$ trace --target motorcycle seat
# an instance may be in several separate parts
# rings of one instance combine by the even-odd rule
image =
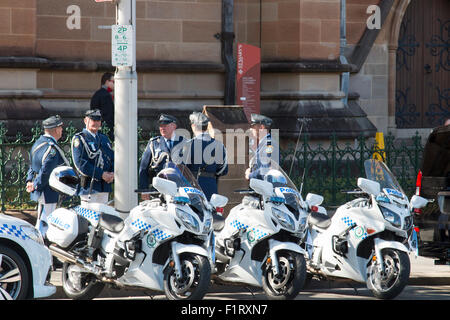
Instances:
[[[308,218],[310,224],[311,224],[323,229],[327,229],[330,226],[331,222],[331,218],[328,217],[328,216],[321,213],[315,212],[311,212]]]
[[[214,231],[220,231],[224,228],[225,224],[225,218],[217,214],[214,214],[213,212],[213,227]]]
[[[119,217],[112,215],[104,213],[100,215],[99,225],[102,227],[107,230],[117,233],[121,231],[124,227],[124,220]]]

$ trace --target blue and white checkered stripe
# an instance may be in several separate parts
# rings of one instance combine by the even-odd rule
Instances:
[[[241,230],[241,229],[245,231],[249,226],[245,224],[242,223],[236,219],[232,221],[231,220],[230,225],[236,229]]]
[[[267,232],[260,230],[256,228],[252,228],[251,231],[253,231],[254,237],[255,235],[255,240],[257,241],[269,235]]]
[[[152,226],[149,224],[145,222],[138,218],[136,220],[132,221],[131,225],[138,230],[147,230],[151,229]]]
[[[345,217],[347,216],[341,218],[341,220],[349,227],[353,225],[354,224],[356,223],[349,217]]]
[[[172,235],[168,234],[157,228],[156,229],[152,231],[153,235],[160,241],[165,240],[173,236]]]
[[[153,227],[152,226],[144,221],[140,220],[142,219],[136,218],[138,219],[131,221],[131,225],[138,230],[149,230]],[[155,236],[155,238],[161,241],[172,237],[172,235],[168,234],[157,228],[156,228],[150,232]]]
[[[78,206],[74,208],[77,214],[91,221],[91,223],[96,224],[97,224],[100,218],[100,212],[97,212],[86,208],[80,207],[82,206]]]
[[[0,226],[0,234],[5,234],[17,237],[17,238],[21,238],[22,240],[26,240],[29,238],[21,229],[14,225],[8,226],[10,225],[4,224]]]

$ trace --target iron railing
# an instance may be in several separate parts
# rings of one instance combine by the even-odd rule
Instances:
[[[311,141],[308,135],[304,135],[295,151],[295,145],[289,145],[287,149],[280,150],[280,164],[287,173],[292,169],[290,176],[292,180],[302,191],[303,197],[309,192],[320,194],[325,197],[324,205],[329,207],[337,206],[349,200],[349,196],[340,191],[356,188],[357,177],[364,176],[364,160],[372,158],[374,153],[381,154],[409,197],[414,192],[416,176],[420,166],[423,150],[420,137],[417,133],[409,140],[398,142],[389,134],[385,139],[385,148],[381,150],[374,140],[361,137],[351,142],[339,141],[335,135],[331,135],[328,142],[321,144]],[[35,208],[36,203],[29,199],[29,195],[25,190],[25,181],[30,159],[29,152],[33,144],[42,133],[40,123],[36,123],[27,137],[20,132],[14,137],[9,137],[4,124],[0,122],[0,210]],[[59,143],[66,154],[68,161],[73,162],[70,153],[70,146],[73,135],[80,130],[70,123],[65,127],[63,136]],[[138,161],[139,161],[149,139],[154,133],[144,136],[142,129],[138,127]],[[107,134],[108,128],[103,129]]]

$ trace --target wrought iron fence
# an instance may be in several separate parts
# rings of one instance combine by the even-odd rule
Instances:
[[[352,142],[340,142],[333,133],[330,137],[329,143],[325,146],[311,142],[306,134],[296,151],[292,145],[288,150],[280,150],[280,164],[288,173],[293,168],[290,176],[295,184],[301,189],[303,197],[309,192],[315,193],[325,196],[324,204],[329,207],[338,206],[350,200],[350,196],[342,191],[356,189],[357,177],[365,177],[364,168],[364,161],[371,158],[376,154],[384,160],[393,173],[408,196],[414,194],[416,177],[422,160],[423,148],[421,137],[417,134],[410,139],[397,142],[392,134],[388,134],[385,139],[385,148],[381,150],[375,140],[360,137]]]
[[[30,200],[29,194],[26,191],[26,176],[30,161],[30,151],[33,144],[40,136],[43,132],[40,121],[31,129],[31,133],[26,137],[21,131],[14,137],[8,137],[4,123],[0,123],[0,212],[11,209],[21,209],[34,208],[36,203]],[[77,128],[70,122],[64,128],[64,132],[62,138],[58,141],[71,165],[73,165],[71,154],[71,142],[72,138],[77,132],[81,131],[81,128]],[[143,133],[142,128],[138,127],[138,159],[140,159],[145,148],[149,138],[155,134],[151,133],[147,136]],[[107,134],[110,130],[105,126],[101,128],[103,132]]]
[[[338,140],[335,135],[331,135],[326,145],[311,141],[308,135],[304,136],[297,149],[291,144],[286,149],[280,150],[280,163],[287,173],[291,171],[290,176],[293,181],[302,191],[304,197],[309,191],[325,196],[325,205],[330,207],[339,205],[349,200],[348,195],[340,192],[342,191],[356,188],[356,178],[364,175],[364,160],[372,158],[373,154],[377,153],[384,157],[387,164],[393,172],[406,192],[410,195],[414,192],[415,180],[422,159],[423,147],[421,143],[421,138],[417,133],[410,140],[398,143],[391,134],[385,138],[385,148],[380,150],[374,140],[361,137],[352,142],[343,142]],[[25,181],[30,159],[29,152],[33,144],[43,132],[39,122],[35,126],[31,131],[30,138],[25,138],[23,134],[19,133],[14,137],[8,137],[4,124],[0,122],[0,210],[34,208],[36,203],[29,200],[29,195],[25,190],[26,183]],[[59,143],[71,163],[72,160],[70,153],[70,145],[72,137],[79,130],[70,123],[65,127],[63,136]],[[138,128],[138,162],[141,157],[149,138],[155,134],[144,135],[141,128]],[[103,128],[104,133],[108,133],[108,128]]]

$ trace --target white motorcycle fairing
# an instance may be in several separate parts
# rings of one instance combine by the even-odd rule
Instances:
[[[358,247],[369,235],[365,226],[370,226],[372,234],[381,232],[385,229],[383,221],[377,221],[375,208],[354,208],[346,209],[340,206],[333,217],[330,226],[325,230],[314,226],[312,232],[316,234],[313,244],[314,250],[312,256],[312,262],[316,265],[322,265],[326,267],[321,270],[327,275],[335,277],[351,278],[359,282],[366,282],[366,266],[369,259],[357,256],[357,250],[353,249]],[[348,247],[351,248],[345,256],[340,255],[333,249],[333,238],[348,229]]]

